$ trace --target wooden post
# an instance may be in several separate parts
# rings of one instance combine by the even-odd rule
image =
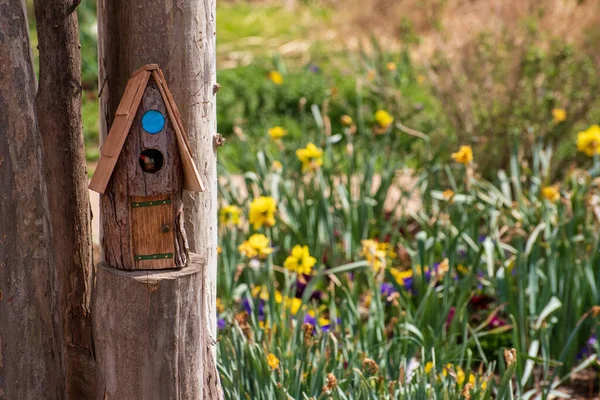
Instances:
[[[70,399],[91,399],[95,378],[95,364],[91,330],[90,303],[93,281],[92,240],[89,197],[87,187],[88,180],[81,115],[81,59],[77,12],[72,0],[34,0],[39,54],[39,83],[36,105],[39,129],[43,140],[43,150],[46,181],[51,216],[54,251],[56,259],[59,296],[59,307],[64,335],[63,343],[68,395]]]
[[[0,400],[61,400],[66,398],[65,377],[62,346],[62,332],[59,315],[55,263],[52,248],[52,233],[42,157],[42,142],[38,129],[34,105],[36,86],[32,55],[29,43],[28,28],[24,1],[0,2],[0,265]]]
[[[190,252],[190,262],[182,270],[160,271],[131,271],[117,270],[103,263],[98,269],[93,308],[98,375],[97,398],[104,400],[153,399],[173,398],[182,399],[222,399],[215,359],[216,316],[215,307],[217,230],[216,201],[216,158],[213,140],[216,133],[215,96],[215,0],[185,0],[174,2],[159,0],[98,0],[99,52],[99,78],[101,110],[101,132],[104,139],[116,116],[118,107],[128,81],[137,69],[147,64],[158,64],[163,69],[167,84],[179,108],[182,124],[189,136],[188,145],[206,190],[202,193],[183,192],[186,231]],[[111,215],[110,202],[101,202],[101,219]],[[154,390],[158,381],[169,387],[164,391]],[[115,370],[135,372],[115,374]]]

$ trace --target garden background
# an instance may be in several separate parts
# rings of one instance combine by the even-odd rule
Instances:
[[[219,270],[219,370],[227,399],[531,398],[598,398],[598,320],[600,313],[599,198],[600,109],[597,95],[600,87],[600,3],[582,0],[371,0],[275,1],[251,2],[217,1],[218,131],[228,140],[219,150],[221,216]],[[79,8],[83,64],[84,128],[90,176],[99,155],[95,3],[84,0]],[[30,6],[33,48],[36,43],[33,12]]]

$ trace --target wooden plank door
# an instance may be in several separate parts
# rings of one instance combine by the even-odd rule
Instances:
[[[131,196],[132,243],[133,243],[135,269],[158,269],[175,268],[173,257],[174,249],[173,226],[173,210],[170,195],[158,195],[154,196]]]

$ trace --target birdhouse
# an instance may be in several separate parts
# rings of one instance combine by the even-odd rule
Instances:
[[[189,258],[188,244],[185,233],[182,198],[183,190],[201,192],[204,188],[197,169],[192,158],[190,146],[173,96],[168,89],[164,75],[156,64],[141,67],[129,80],[119,104],[108,135],[101,150],[101,156],[89,187],[100,194],[103,236],[102,245],[105,261],[114,268],[132,270],[182,268],[186,266]]]

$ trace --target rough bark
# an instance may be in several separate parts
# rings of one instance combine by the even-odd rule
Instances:
[[[34,105],[36,85],[28,34],[25,6],[23,0],[0,0],[0,221],[0,399],[43,399],[60,400],[66,397],[62,351],[62,335],[58,312],[55,266],[52,248],[52,234],[42,160],[42,145],[37,126]]]
[[[198,350],[202,340],[198,327],[203,324],[201,312],[201,298],[197,288],[201,283],[204,261],[193,253],[188,267],[178,270],[148,271],[126,271],[113,268],[104,263],[99,264],[97,271],[97,289],[94,293],[93,316],[98,358],[98,380],[99,388],[96,398],[100,400],[126,400],[201,399],[203,380],[197,365],[203,362],[201,354]]]
[[[46,184],[49,189],[48,193],[58,278],[59,306],[64,336],[63,340],[68,394],[71,399],[90,399],[95,378],[93,349],[89,306],[93,277],[90,208],[87,187],[87,175],[81,115],[81,63],[79,45],[77,14],[75,10],[77,3],[73,0],[36,0],[34,4],[38,37],[40,79],[36,103],[39,129],[42,135]]]
[[[200,304],[202,316],[201,337],[203,363],[198,367],[204,383],[201,398],[217,398],[220,394],[215,363],[216,313],[215,309],[217,257],[217,202],[216,155],[213,141],[216,133],[215,94],[212,89],[216,83],[215,58],[215,0],[184,0],[178,1],[146,0],[142,3],[128,0],[98,0],[99,50],[99,84],[101,88],[101,131],[105,135],[112,120],[128,79],[136,69],[146,64],[156,63],[162,68],[181,113],[183,124],[188,133],[195,160],[206,188],[206,192],[197,194],[184,192],[186,230],[191,252],[197,253],[205,262],[197,289],[202,299]],[[106,209],[102,205],[101,214]]]

